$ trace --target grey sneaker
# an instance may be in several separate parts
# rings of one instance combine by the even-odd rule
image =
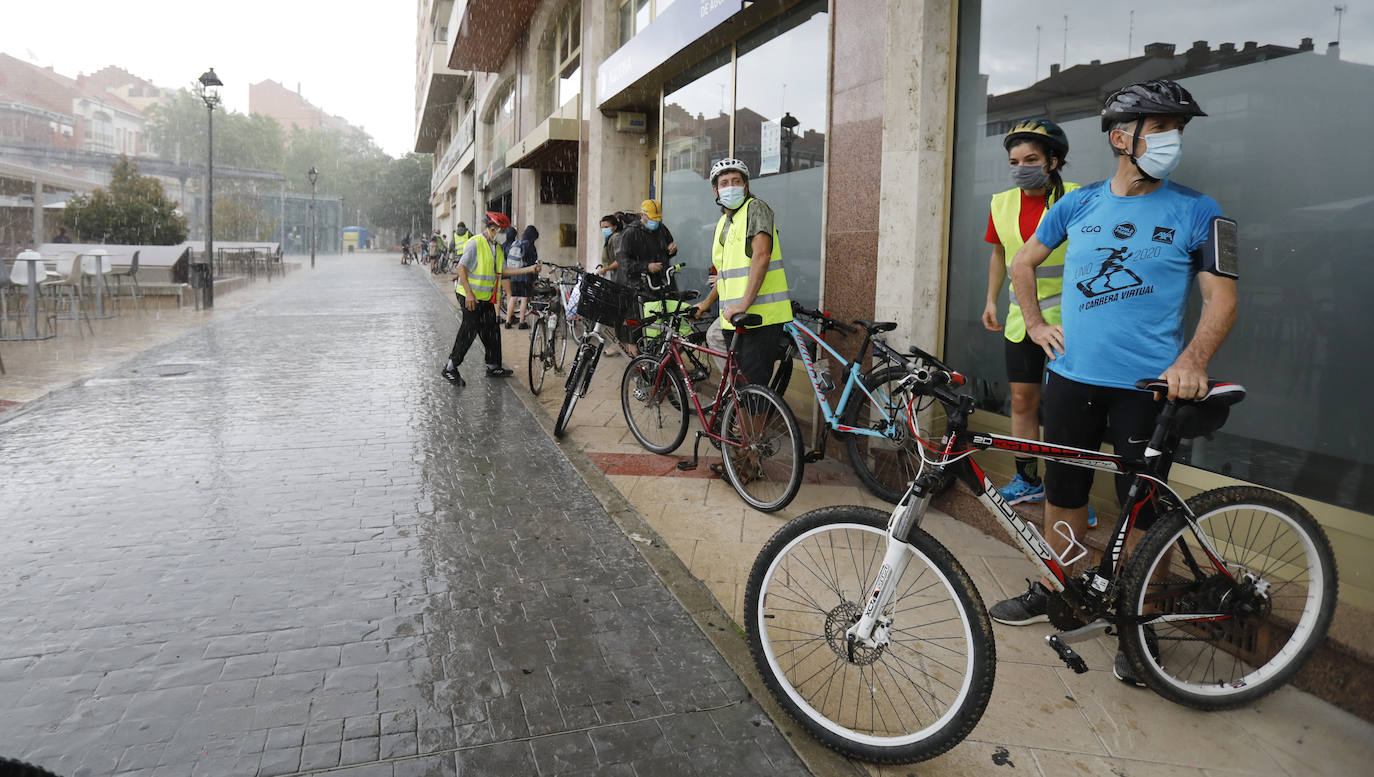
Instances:
[[[1050,592],[1041,583],[1027,579],[1028,587],[1026,592],[1018,596],[1001,601],[992,606],[988,611],[993,620],[1009,625],[1027,625],[1039,622],[1048,622],[1047,603]]]

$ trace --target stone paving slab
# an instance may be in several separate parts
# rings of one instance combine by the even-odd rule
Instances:
[[[505,383],[476,377],[461,391],[436,378],[438,362],[457,328],[451,309],[413,269],[363,255],[324,263],[315,277],[6,415],[0,423],[1,502],[6,532],[0,551],[0,751],[67,775],[349,775],[802,774],[806,769],[736,676]]]

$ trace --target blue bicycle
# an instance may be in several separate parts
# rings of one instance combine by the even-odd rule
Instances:
[[[795,319],[784,327],[789,341],[782,371],[771,381],[775,391],[789,379],[792,357],[800,358],[809,378],[826,428],[844,436],[848,457],[857,475],[871,492],[889,502],[896,504],[921,470],[922,460],[907,418],[910,406],[920,410],[934,399],[912,405],[913,396],[925,393],[919,384],[904,379],[910,374],[907,358],[876,336],[897,328],[895,322],[853,321],[866,332],[856,359],[847,361],[823,339],[831,329],[853,334],[859,330],[818,310],[809,310],[793,301],[793,313],[817,321],[815,330]],[[843,364],[843,383],[837,386],[829,371],[817,365],[817,355],[821,353],[834,364]],[[827,435],[821,435],[818,447],[805,455],[809,463],[824,458]],[[874,369],[863,371],[870,350],[880,362]]]

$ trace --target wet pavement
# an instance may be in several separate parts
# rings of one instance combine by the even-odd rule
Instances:
[[[806,768],[676,599],[672,596],[506,383],[470,373],[468,387],[455,390],[436,375],[458,325],[451,306],[430,289],[428,278],[381,255],[332,261],[308,282],[288,284],[262,301],[0,417],[0,513],[4,516],[0,558],[0,754],[39,764],[62,775],[285,775],[330,770],[333,775],[549,775],[802,774]]]

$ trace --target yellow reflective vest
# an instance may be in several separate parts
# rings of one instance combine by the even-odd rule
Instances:
[[[755,198],[752,197],[732,214],[723,214],[718,222],[712,245],[712,258],[717,270],[717,289],[720,300],[722,328],[731,330],[736,328],[723,318],[725,309],[742,300],[747,290],[751,264],[750,247],[752,235],[748,234],[748,210]],[[792,320],[791,302],[776,227],[773,228],[771,257],[768,270],[755,298],[747,312],[762,316],[762,325],[785,323]],[[720,238],[728,218],[730,225],[723,247]]]
[[[505,261],[500,245],[492,246],[481,234],[470,237],[464,247],[464,252],[475,240],[477,244],[477,268],[468,274],[468,281],[477,300],[488,301],[492,298],[498,278],[497,269]],[[460,280],[455,280],[455,292],[460,296],[467,296]]]
[[[1013,188],[993,196],[991,203],[991,216],[994,228],[1003,247],[1006,266],[1010,268],[1014,256],[1024,243],[1020,230],[1021,189]],[[1061,323],[1061,304],[1063,281],[1063,269],[1067,246],[1067,241],[1051,252],[1049,256],[1035,271],[1038,298],[1043,320],[1052,325]],[[1009,292],[1010,300],[1004,328],[1005,339],[1020,343],[1026,336],[1025,322],[1013,288]],[[1080,188],[1077,183],[1064,182],[1065,193]],[[1052,197],[1045,211],[1054,204]]]

